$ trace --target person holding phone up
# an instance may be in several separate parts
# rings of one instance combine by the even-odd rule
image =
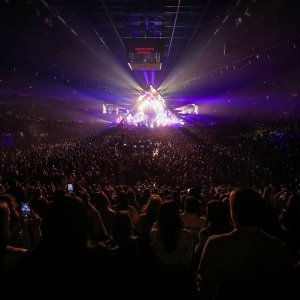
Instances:
[[[9,280],[14,273],[17,267],[19,262],[22,257],[27,251],[26,249],[22,248],[13,247],[10,243],[10,212],[8,204],[5,200],[5,196],[1,196],[0,199],[0,274],[1,278],[5,280]]]
[[[34,248],[37,244],[41,238],[41,234],[40,227],[42,221],[40,217],[32,210],[30,201],[22,201],[18,204],[10,194],[5,194],[0,197],[2,201],[6,202],[9,208],[10,212],[10,244],[15,247],[24,248],[29,250]]]

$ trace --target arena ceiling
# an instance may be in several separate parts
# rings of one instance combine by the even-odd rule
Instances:
[[[299,56],[300,19],[299,2],[290,0],[168,0],[162,1],[140,0],[23,0],[2,0],[0,10],[1,55],[0,60],[0,90],[6,92],[30,92],[55,89],[65,89],[65,93],[90,94],[116,99],[122,94],[127,95],[151,82],[163,93],[180,98],[185,98],[196,94],[204,97],[216,93],[226,93],[235,89],[265,89],[272,90],[280,88],[285,93],[298,94],[300,87],[298,66],[300,61]],[[163,44],[162,71],[151,72],[131,71],[128,67],[126,44],[132,38],[141,39],[160,39]]]

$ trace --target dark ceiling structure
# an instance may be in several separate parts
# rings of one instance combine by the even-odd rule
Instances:
[[[195,95],[207,96],[214,92],[223,92],[240,88],[253,88],[267,83],[274,90],[274,84],[285,85],[286,93],[298,93],[300,88],[298,67],[299,63],[300,13],[298,1],[284,0],[167,0],[163,1],[135,0],[2,0],[0,10],[0,67],[0,90],[5,92],[30,91],[60,86],[74,92],[85,91],[92,93],[111,94],[116,98],[121,94],[130,94],[129,90],[139,89],[147,84],[147,77],[152,76],[152,83],[166,95],[171,94],[180,97]],[[125,44],[132,39],[160,39],[163,45],[162,70],[153,74],[130,70],[127,64],[128,58]]]

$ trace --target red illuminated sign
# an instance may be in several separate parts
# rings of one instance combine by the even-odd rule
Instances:
[[[149,54],[155,50],[155,48],[151,47],[135,47],[134,49],[137,54]]]

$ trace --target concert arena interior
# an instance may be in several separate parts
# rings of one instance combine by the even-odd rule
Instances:
[[[0,268],[1,294],[10,299],[17,297],[77,297],[82,294],[87,299],[184,299],[191,300],[244,299],[300,299],[300,14],[300,2],[290,0],[0,0]]]

